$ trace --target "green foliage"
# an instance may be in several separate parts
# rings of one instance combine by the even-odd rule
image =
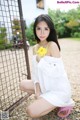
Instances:
[[[59,37],[60,38],[64,36],[65,28],[64,26],[59,26],[61,27],[57,27],[58,38]]]
[[[73,27],[78,26],[79,26],[79,23],[78,22],[74,20],[71,20],[67,23],[66,24],[67,27],[72,29]]]
[[[5,46],[0,44],[0,50],[4,50],[5,48]]]
[[[5,44],[5,40],[4,39],[0,39],[0,44]]]
[[[7,38],[6,40],[7,36],[6,29],[5,27],[0,27],[0,50],[4,50],[12,47],[12,44],[7,44]]]
[[[78,32],[74,32],[71,36],[75,38],[80,38],[80,33]]]
[[[21,29],[20,20],[16,19],[15,18],[12,22],[13,24],[12,28],[13,34],[15,37],[17,35],[20,40],[22,37],[22,33]],[[18,33],[19,33],[19,34],[18,35]]]
[[[6,44],[7,42],[6,36],[7,36],[6,32],[6,28],[4,27],[0,27],[0,44]]]
[[[26,32],[26,36],[30,44],[31,45],[32,45],[36,44],[35,35],[34,37],[33,28],[33,24],[35,23],[33,23],[28,27],[30,28],[27,28]]]
[[[34,45],[38,42],[31,40],[29,41],[29,42],[32,47]]]
[[[14,46],[11,44],[0,44],[0,50],[3,50],[12,48]]]
[[[76,8],[78,9],[72,9],[66,12],[64,11],[60,11],[59,9],[57,10],[53,10],[49,9],[48,12],[49,15],[52,19],[57,32],[59,38],[66,37],[70,37],[75,36],[76,37],[80,37],[80,35],[77,33],[80,33],[80,5]]]

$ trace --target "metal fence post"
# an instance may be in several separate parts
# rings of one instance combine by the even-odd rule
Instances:
[[[28,56],[28,52],[26,43],[25,30],[25,25],[23,17],[22,9],[21,0],[18,0],[19,9],[20,19],[21,23],[22,35],[24,46],[25,56],[27,68],[27,74],[28,72],[27,78],[30,79],[31,79],[30,69]]]

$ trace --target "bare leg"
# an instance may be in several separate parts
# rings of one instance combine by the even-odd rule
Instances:
[[[35,100],[32,104],[28,106],[27,110],[27,114],[28,113],[30,117],[35,118],[37,118],[45,115],[52,111],[52,110],[56,108],[56,107],[51,104],[47,101],[41,97],[39,99]]]
[[[29,94],[34,94],[35,92],[34,88],[34,84],[32,80],[24,80],[20,82],[20,89],[23,91],[28,93]]]

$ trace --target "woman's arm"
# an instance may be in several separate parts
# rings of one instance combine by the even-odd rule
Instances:
[[[40,96],[41,92],[40,86],[38,82],[36,82],[35,85],[35,97],[38,98]],[[34,45],[36,46],[33,46],[33,55],[35,55],[37,50],[38,45]]]

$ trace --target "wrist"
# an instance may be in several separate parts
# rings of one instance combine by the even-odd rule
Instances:
[[[35,93],[41,93],[41,91],[39,83],[36,83],[35,86]]]

